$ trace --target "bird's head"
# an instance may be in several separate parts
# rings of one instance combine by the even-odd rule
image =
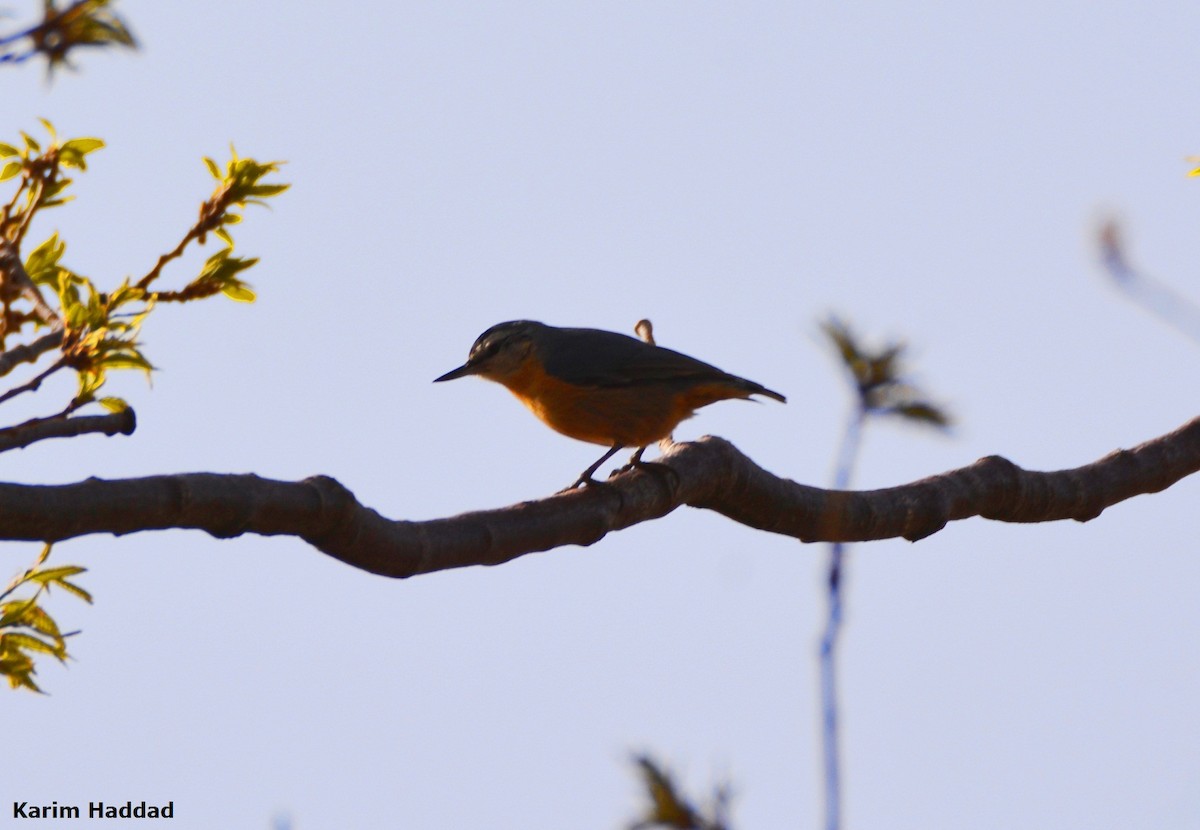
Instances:
[[[538,322],[522,320],[502,323],[490,328],[478,337],[470,350],[467,363],[437,378],[434,382],[448,381],[469,375],[477,375],[502,383],[507,378],[519,371],[534,348],[536,337],[548,327]]]

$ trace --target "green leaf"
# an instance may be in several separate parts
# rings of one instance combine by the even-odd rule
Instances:
[[[0,181],[4,181],[14,177],[23,169],[23,163],[18,161],[11,161],[6,164],[2,170],[0,170]]]
[[[20,151],[12,145],[6,143],[0,142],[0,158],[4,158],[14,156],[20,156]]]
[[[65,251],[65,244],[59,240],[58,235],[54,234],[28,255],[25,264],[25,271],[34,283],[53,286],[58,292],[60,275],[70,273],[58,265],[59,260]]]
[[[78,376],[79,391],[77,393],[76,398],[81,404],[91,402],[94,398],[94,392],[102,386],[104,381],[103,369],[86,372],[81,372]]]
[[[26,145],[27,149],[36,153],[40,153],[40,144],[28,134],[22,131],[20,133]]]
[[[55,197],[69,186],[73,180],[63,178],[55,181],[49,181],[44,185],[40,195],[42,200],[43,205],[47,203],[46,201]]]

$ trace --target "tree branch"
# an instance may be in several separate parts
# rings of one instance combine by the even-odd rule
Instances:
[[[34,419],[12,427],[0,429],[0,452],[27,447],[35,442],[51,438],[73,437],[84,434],[99,433],[109,436],[117,434],[130,435],[136,429],[136,418],[133,409],[127,408],[119,412],[92,416],[67,417],[63,415],[46,418]]]
[[[61,346],[63,340],[64,332],[61,328],[29,343],[17,346],[0,353],[0,377],[5,376],[22,363],[34,363],[45,353]]]
[[[1119,450],[1084,467],[1054,472],[1028,472],[995,455],[969,466],[898,487],[872,491],[827,491],[779,478],[757,466],[726,440],[712,437],[667,447],[660,463],[628,472],[607,483],[497,509],[420,522],[392,521],[363,506],[337,480],[320,476],[293,483],[264,479],[254,475],[185,474],[110,481],[97,479],[57,486],[0,484],[0,539],[52,542],[93,533],[120,534],[174,528],[201,529],[220,539],[245,534],[294,535],[347,564],[380,575],[401,577],[472,565],[497,565],[525,554],[570,544],[592,545],[610,532],[666,515],[683,504],[714,510],[742,524],[806,541],[862,541],[901,537],[914,541],[935,533],[949,522],[977,516],[999,521],[1026,523],[1071,519],[1089,521],[1108,507],[1139,494],[1158,492],[1200,469],[1200,417],[1173,432],[1129,450]]]
[[[36,392],[44,381],[51,375],[67,366],[66,356],[58,358],[60,359],[26,383],[8,390],[0,395],[0,403],[4,403],[8,400],[26,392],[32,391]]]

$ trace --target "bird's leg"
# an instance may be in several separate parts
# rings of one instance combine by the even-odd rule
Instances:
[[[652,462],[642,462],[641,457],[648,446],[642,446],[635,451],[631,457],[628,463],[614,471],[613,475],[618,475],[639,467],[649,466]]]
[[[642,455],[648,446],[643,446],[634,452],[627,465],[621,468],[620,472],[625,472],[634,469],[639,469],[659,475],[668,474],[676,480],[676,486],[678,483],[678,474],[670,467],[660,462],[642,461]]]
[[[648,448],[648,444],[637,449],[630,458],[629,462],[618,470],[617,473],[621,473],[629,471],[636,468],[645,468],[659,466],[653,462],[647,462],[642,460],[643,452]]]
[[[624,445],[615,445],[584,471],[580,475],[574,483],[567,488],[567,490],[575,489],[586,484],[592,485],[601,483],[592,478],[593,473],[605,462],[621,449]]]

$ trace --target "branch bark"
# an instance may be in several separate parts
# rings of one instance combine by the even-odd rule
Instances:
[[[100,415],[69,417],[63,415],[47,418],[34,419],[12,427],[0,429],[0,452],[26,447],[38,441],[53,438],[73,437],[91,433],[100,433],[110,437],[116,434],[131,435],[136,427],[136,417],[133,408],[127,408],[119,412]]]
[[[201,529],[220,539],[248,534],[297,536],[327,554],[357,568],[385,576],[402,577],[472,565],[497,565],[525,554],[571,544],[592,545],[610,532],[665,515],[682,505],[713,510],[745,525],[806,541],[864,541],[898,537],[916,541],[937,532],[949,522],[977,516],[1004,522],[1089,521],[1108,507],[1139,494],[1158,492],[1200,469],[1200,417],[1169,434],[1074,469],[1051,472],[1026,471],[995,455],[972,465],[898,487],[862,492],[823,490],[773,476],[720,437],[666,446],[661,462],[620,475],[605,484],[506,507],[421,522],[393,521],[358,503],[350,491],[332,478],[320,476],[297,482],[273,481],[256,476],[195,473],[110,481],[95,478],[72,484],[48,486],[0,483],[0,539],[57,541],[94,533],[120,534],[175,528]]]
[[[26,362],[33,363],[43,354],[61,346],[64,335],[64,331],[60,328],[28,344],[19,345],[6,350],[0,354],[0,377],[8,374],[19,365]]]

